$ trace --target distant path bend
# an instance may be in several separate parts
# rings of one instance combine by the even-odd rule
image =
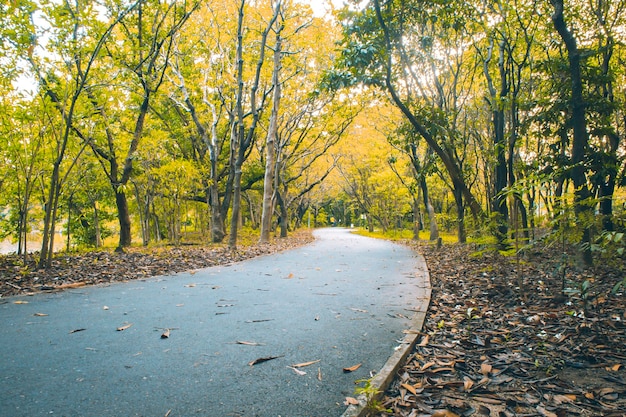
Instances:
[[[308,246],[239,263],[140,281],[77,289],[59,293],[0,299],[0,397],[0,416],[28,416],[283,416],[340,416],[345,409],[343,398],[354,394],[355,380],[367,378],[380,370],[404,336],[402,331],[410,327],[415,309],[424,310],[430,290],[424,259],[403,246],[352,234],[348,229],[332,228],[315,231],[316,241]],[[274,356],[278,358],[251,366],[250,361]],[[293,371],[289,365],[320,361]],[[347,374],[342,369],[361,364],[356,371]],[[167,340],[160,337],[165,329],[170,329]]]

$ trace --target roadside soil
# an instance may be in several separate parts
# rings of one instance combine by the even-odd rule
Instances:
[[[311,230],[298,230],[286,238],[275,238],[268,244],[258,244],[240,245],[236,251],[232,251],[224,244],[215,244],[208,246],[191,245],[144,248],[129,248],[123,253],[108,251],[98,251],[75,254],[57,254],[53,260],[51,267],[47,269],[38,269],[36,265],[36,257],[30,255],[26,258],[15,255],[0,255],[0,298],[15,295],[31,294],[44,291],[57,291],[89,285],[104,284],[146,278],[159,275],[166,275],[219,265],[224,265],[301,246],[313,241]]]
[[[470,245],[446,245],[439,249],[423,243],[416,249],[424,254],[429,268],[433,290],[428,314],[416,347],[378,405],[389,412],[371,413],[377,416],[444,417],[467,416],[537,416],[554,417],[577,416],[626,416],[626,288],[612,293],[615,284],[623,280],[625,266],[622,260],[606,259],[589,269],[577,267],[574,262],[575,256],[554,247],[534,247],[520,258],[503,256],[495,251]]]

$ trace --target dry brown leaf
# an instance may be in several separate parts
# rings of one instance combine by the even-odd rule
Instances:
[[[425,335],[417,346],[422,347],[424,347],[428,345],[429,341],[429,335]]]
[[[119,331],[123,331],[129,328],[134,325],[131,323],[124,325],[117,328],[116,330]]]
[[[432,415],[432,417],[460,417],[459,415],[451,411],[447,410],[438,410],[440,411],[435,411]]]
[[[319,363],[322,360],[313,360],[315,361],[311,361],[297,364],[291,365],[292,367],[297,368],[309,366],[313,364]]]
[[[622,364],[616,364],[610,367],[607,367],[607,370],[610,371],[615,372],[619,371],[619,370],[622,366]]]
[[[287,368],[291,369],[297,374],[301,376],[304,375],[306,375],[306,372],[298,369],[292,366],[287,366]]]
[[[34,316],[40,317],[44,317],[49,315],[48,314],[42,313],[35,313]]]
[[[160,338],[163,339],[169,338],[170,334],[170,329],[165,329],[165,331],[161,334]]]
[[[243,341],[237,341],[234,343],[242,345],[255,346],[262,346],[265,344],[255,342]]]
[[[344,403],[344,405],[348,405],[346,406],[353,405],[357,405],[359,404],[358,400],[352,397],[346,397]]]
[[[87,329],[85,328],[80,328],[72,330],[68,333],[71,334],[84,331]]]
[[[481,366],[481,373],[484,375],[488,375],[491,371],[492,373],[492,366],[486,363],[482,363]]]
[[[417,391],[415,387],[409,384],[404,383],[400,385],[402,386],[401,387],[405,388],[406,390],[410,392],[414,395],[417,395]]]
[[[433,361],[429,362],[428,362],[423,365],[420,370],[423,371],[435,365],[435,362]]]
[[[575,395],[567,395],[557,394],[552,397],[552,401],[557,405],[559,405],[563,403],[570,403],[574,401],[575,401],[576,397]]]
[[[292,273],[291,273],[285,278],[290,279],[294,278],[294,274]]]
[[[470,378],[466,376],[464,378],[464,389],[465,391],[469,391],[472,387],[474,385],[474,381]]]
[[[72,283],[69,283],[60,285],[54,288],[61,289],[69,289],[82,287],[86,285],[86,282],[76,282]]]
[[[248,363],[249,366],[252,366],[265,362],[282,357],[283,356],[268,356],[270,357],[266,357],[258,358]]]
[[[356,370],[360,368],[362,364],[360,363],[350,367],[345,367],[343,368],[343,372],[347,373],[356,371]]]
[[[537,406],[536,409],[542,416],[547,417],[558,417],[558,415],[554,413],[549,411],[543,407],[541,406]]]

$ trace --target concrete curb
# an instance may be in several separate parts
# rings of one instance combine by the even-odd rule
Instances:
[[[379,393],[375,399],[380,398],[387,389],[395,377],[397,372],[404,364],[408,355],[413,349],[418,339],[419,333],[422,329],[430,302],[432,289],[431,288],[429,272],[425,260],[421,254],[416,254],[419,258],[418,269],[415,274],[419,281],[418,285],[424,289],[424,296],[417,299],[417,304],[416,311],[411,320],[411,325],[401,343],[394,353],[389,358],[381,369],[371,380],[371,386],[377,389]],[[361,395],[357,398],[359,405],[350,405],[342,415],[341,417],[366,417],[371,411],[367,406],[367,399],[365,395]]]

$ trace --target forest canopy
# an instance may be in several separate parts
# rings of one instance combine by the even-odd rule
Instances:
[[[424,228],[435,241],[442,232],[455,231],[458,241],[489,235],[501,249],[540,238],[564,239],[579,245],[585,263],[605,253],[623,260],[626,243],[625,93],[625,2],[621,0],[475,2],[396,0],[351,1],[323,16],[315,15],[308,3],[295,1],[182,0],[12,0],[0,6],[0,86],[2,93],[0,135],[0,236],[16,241],[18,254],[38,250],[40,266],[48,264],[61,239],[63,248],[114,246],[121,250],[132,245],[164,241],[180,245],[192,232],[208,243],[226,240],[234,250],[242,226],[257,230],[260,241],[268,241],[277,227],[282,237],[299,226],[355,225],[388,230],[411,229],[417,238]],[[36,248],[27,245],[33,232],[42,236]]]

